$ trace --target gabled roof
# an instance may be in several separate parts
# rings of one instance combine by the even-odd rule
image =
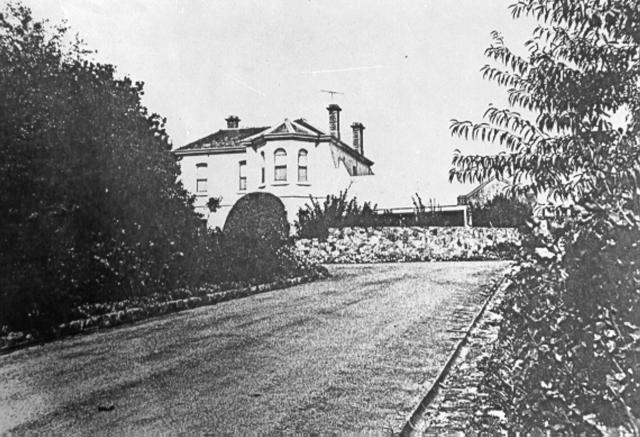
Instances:
[[[492,194],[489,190],[493,189],[492,185],[496,185],[500,186],[505,187],[510,183],[506,180],[499,180],[495,177],[491,177],[481,183],[466,194],[458,196],[457,201],[458,205],[467,204],[475,198],[480,198],[487,195],[487,193]]]
[[[237,151],[254,143],[262,140],[288,138],[305,139],[315,141],[332,142],[345,151],[368,165],[373,165],[373,162],[339,139],[335,138],[311,125],[303,117],[293,121],[287,119],[270,127],[237,128],[233,129],[222,129],[212,134],[174,150],[180,154],[198,154],[208,150],[217,151],[221,153]]]
[[[469,198],[475,196],[484,190],[488,186],[491,184],[499,184],[505,186],[509,185],[510,182],[507,180],[499,180],[495,177],[492,177],[481,183],[471,191],[463,196]]]
[[[254,135],[244,138],[243,142],[249,142],[257,138],[266,136],[287,135],[295,134],[296,135],[301,135],[317,137],[319,135],[325,135],[314,128],[312,129],[296,121],[290,121],[289,119],[285,119],[281,124],[277,124],[272,127],[257,133]]]
[[[252,127],[250,128],[226,129],[221,129],[214,133],[190,143],[177,149],[179,150],[221,149],[239,147],[241,141],[245,139],[268,129],[270,127]]]

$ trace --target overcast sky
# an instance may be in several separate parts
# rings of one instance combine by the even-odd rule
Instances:
[[[332,101],[321,89],[342,91],[334,100],[342,107],[342,138],[350,142],[352,121],[361,121],[365,126],[365,154],[374,161],[375,179],[367,196],[382,207],[411,206],[411,195],[417,191],[424,199],[433,198],[441,204],[455,203],[456,197],[472,187],[448,182],[448,171],[454,148],[485,154],[496,150],[477,143],[464,145],[449,136],[448,128],[451,118],[478,120],[489,103],[504,104],[506,91],[482,79],[479,70],[487,61],[482,52],[490,44],[490,31],[501,30],[509,46],[520,47],[530,34],[530,23],[512,20],[507,7],[513,0],[391,0],[387,1],[245,0],[24,0],[38,18],[49,18],[54,24],[65,18],[74,33],[78,33],[91,49],[97,50],[94,59],[116,65],[118,73],[145,82],[145,105],[168,119],[167,129],[176,148],[225,126],[224,118],[232,113],[241,117],[241,126],[267,126],[287,118],[304,118],[321,129],[328,130],[327,105]]]

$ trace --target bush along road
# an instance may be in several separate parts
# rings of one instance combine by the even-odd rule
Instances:
[[[86,305],[77,309],[77,313],[83,313],[87,316],[57,326],[54,330],[54,338],[60,338],[71,335],[94,332],[100,329],[105,329],[140,321],[153,317],[172,313],[202,306],[211,305],[226,301],[309,282],[327,277],[328,273],[324,268],[318,266],[315,270],[304,276],[285,278],[267,283],[230,288],[226,288],[216,285],[199,287],[193,291],[186,288],[174,291],[170,296],[183,296],[179,298],[167,300],[165,296],[160,296],[156,301],[153,297],[136,301],[122,301],[110,304]],[[10,332],[0,338],[0,353],[6,353],[16,349],[36,344],[41,341],[30,333],[18,332]]]

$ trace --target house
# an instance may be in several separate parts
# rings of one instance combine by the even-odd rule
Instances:
[[[179,148],[174,151],[181,165],[181,179],[185,188],[196,196],[195,208],[206,220],[209,227],[222,227],[230,209],[238,199],[249,192],[262,191],[277,195],[284,203],[290,223],[295,220],[298,209],[309,202],[309,196],[320,199],[330,194],[336,194],[350,186],[353,182],[372,175],[373,162],[364,156],[364,125],[356,122],[351,125],[353,135],[351,145],[342,141],[340,129],[340,108],[336,103],[328,106],[329,130],[328,134],[312,125],[303,118],[292,120],[286,119],[272,126],[262,127],[240,127],[240,120],[236,115],[226,118],[227,127]],[[212,197],[222,197],[220,209],[212,214],[207,207],[207,201]]]

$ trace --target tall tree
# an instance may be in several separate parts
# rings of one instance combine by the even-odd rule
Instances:
[[[640,412],[640,298],[637,285],[640,281],[640,199],[639,195],[640,163],[640,9],[636,0],[519,0],[510,7],[514,18],[530,16],[539,22],[526,46],[527,56],[519,56],[507,47],[497,32],[485,54],[496,63],[482,68],[483,76],[507,88],[509,108],[488,107],[482,123],[452,121],[451,131],[454,136],[502,144],[507,151],[493,156],[455,154],[450,177],[462,181],[481,181],[490,177],[511,178],[515,193],[535,192],[551,202],[545,213],[534,220],[512,287],[502,307],[504,317],[498,347],[488,365],[487,385],[497,406],[506,412],[508,425],[512,430],[551,429],[562,435],[598,434],[608,427],[625,426],[637,435]],[[615,126],[612,116],[626,115],[623,126]],[[535,114],[531,120],[517,111]]]
[[[115,299],[166,289],[189,280],[198,220],[191,207],[191,200],[177,180],[179,173],[161,117],[148,112],[141,102],[144,84],[116,76],[114,66],[92,62],[79,42],[70,42],[66,27],[49,27],[46,21],[35,21],[28,8],[11,3],[0,16],[0,192],[0,325],[27,329],[64,320],[67,309],[77,303]]]

